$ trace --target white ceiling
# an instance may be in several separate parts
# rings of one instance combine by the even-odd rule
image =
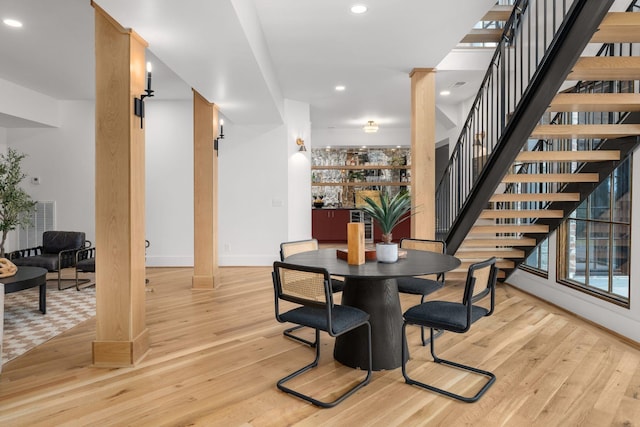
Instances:
[[[154,63],[154,88],[157,99],[189,98],[191,86],[216,105],[228,119],[241,125],[265,125],[281,123],[284,98],[310,103],[313,128],[359,128],[368,120],[376,120],[381,126],[405,128],[409,126],[410,98],[409,72],[414,68],[436,67],[496,0],[397,1],[387,0],[193,0],[95,0],[99,5],[124,26],[136,30],[149,44],[149,57]],[[25,23],[22,29],[14,29],[0,24],[0,78],[58,99],[92,99],[94,95],[94,10],[88,0],[1,0],[0,18],[12,17]],[[469,81],[452,98],[438,102],[456,102],[475,93],[486,63],[476,67],[476,60],[461,60],[438,68],[437,88],[447,88],[457,81]],[[368,5],[369,12],[355,16],[348,9],[357,2]],[[345,92],[335,92],[334,87],[339,84],[347,86]]]

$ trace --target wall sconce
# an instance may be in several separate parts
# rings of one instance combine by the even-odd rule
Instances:
[[[297,138],[296,140],[296,144],[300,147],[298,151],[301,152],[305,152],[307,151],[306,147],[302,138]]]
[[[364,126],[363,127],[364,132],[365,130],[365,133],[374,133],[378,131],[378,125],[373,121],[368,121],[366,125]]]
[[[223,127],[224,121],[225,120],[221,119],[219,121],[220,126],[220,130],[217,138],[214,139],[214,149],[216,152],[216,157],[218,154],[218,143],[220,139],[224,139],[225,135],[224,137]]]
[[[482,146],[485,134],[484,132],[478,132],[480,133],[476,133],[475,136],[473,145],[476,146]]]
[[[144,93],[138,98],[134,98],[134,114],[141,118],[141,128],[143,128],[143,120],[145,115],[144,110],[144,98],[154,96],[154,92],[151,88],[152,68],[152,64],[148,61],[146,65],[147,75],[147,86]]]

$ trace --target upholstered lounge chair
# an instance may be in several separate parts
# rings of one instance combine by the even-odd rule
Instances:
[[[76,254],[75,273],[75,282],[76,290],[81,290],[80,286],[81,284],[90,282],[91,280],[87,278],[79,279],[79,273],[95,273],[95,255],[96,247],[90,247],[79,250]]]
[[[18,250],[9,254],[9,259],[17,266],[28,266],[45,268],[49,272],[58,272],[58,281],[58,290],[66,289],[74,285],[62,288],[61,270],[75,265],[77,251],[91,246],[91,242],[85,239],[85,233],[72,231],[47,231],[43,233],[42,246]]]

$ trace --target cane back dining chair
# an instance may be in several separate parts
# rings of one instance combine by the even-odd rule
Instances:
[[[435,292],[443,287],[445,283],[445,273],[440,273],[434,279],[430,278],[414,277],[407,277],[397,278],[398,290],[401,293],[417,295],[421,296],[420,302],[423,303],[426,296]],[[400,248],[426,251],[442,253],[446,253],[446,242],[439,240],[418,239],[408,238],[403,238],[400,242]],[[421,328],[421,339],[424,347],[428,341],[425,337],[424,328]],[[441,329],[434,334],[434,338],[443,334]]]
[[[466,333],[474,322],[493,313],[495,302],[495,287],[497,275],[496,258],[492,258],[469,266],[462,302],[438,301],[428,301],[412,307],[405,312],[402,333],[403,342],[402,351],[402,372],[406,382],[468,403],[477,401],[489,388],[495,381],[495,375],[490,372],[437,357],[435,353],[433,334],[435,329],[447,330],[457,333]],[[407,325],[414,325],[430,328],[431,339],[430,344],[431,355],[435,363],[444,364],[489,378],[474,396],[468,397],[430,385],[409,377],[407,370],[407,348],[406,329]],[[488,308],[475,304],[488,296],[490,299]]]
[[[360,388],[369,383],[372,372],[371,327],[369,321],[369,314],[357,308],[333,303],[333,293],[331,287],[331,278],[327,270],[323,268],[301,266],[275,261],[273,267],[273,280],[275,296],[275,313],[277,321],[294,323],[314,329],[316,343],[319,343],[319,337],[320,331],[324,331],[333,337],[339,336],[347,332],[360,327],[367,327],[368,365],[359,368],[368,370],[365,378],[331,401],[322,401],[285,386],[285,383],[317,366],[320,356],[320,345],[316,345],[315,359],[310,363],[281,379],[277,382],[277,386],[280,390],[305,400],[317,406],[326,408],[335,406]],[[298,306],[285,312],[280,313],[280,301],[286,301]]]
[[[313,251],[319,248],[317,239],[306,239],[308,240],[303,240],[284,242],[280,244],[280,261],[285,261],[286,257],[302,252]],[[307,345],[311,347],[316,347],[317,343],[295,335],[291,332],[304,328],[304,326],[298,325],[284,330],[282,334],[289,338]],[[341,292],[344,288],[344,281],[339,279],[333,278],[331,283],[333,292]]]

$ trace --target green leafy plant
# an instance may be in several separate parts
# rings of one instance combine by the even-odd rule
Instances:
[[[9,148],[6,154],[0,154],[0,230],[2,234],[0,242],[0,257],[5,257],[5,244],[8,232],[13,230],[19,226],[27,226],[31,225],[31,218],[30,214],[34,211],[36,203],[31,198],[19,185],[26,176],[22,171],[21,164],[26,155]]]
[[[382,241],[385,243],[391,243],[392,239],[392,231],[398,224],[410,218],[411,206],[411,201],[409,192],[405,191],[398,192],[395,196],[390,197],[387,191],[380,192],[380,199],[379,203],[369,197],[364,198],[366,205],[362,206],[361,210],[368,214],[377,222],[381,229],[382,233]]]

